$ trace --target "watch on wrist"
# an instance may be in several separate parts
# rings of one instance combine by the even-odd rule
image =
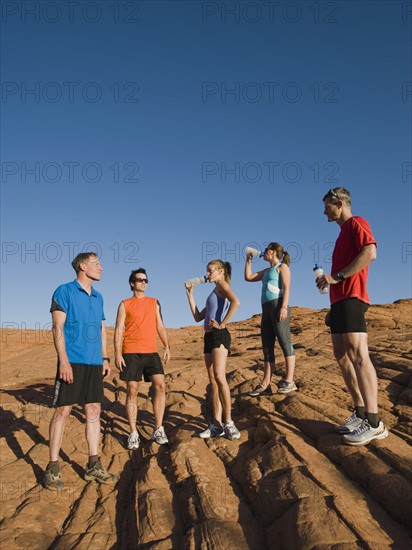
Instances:
[[[345,279],[345,276],[343,272],[338,272],[336,275],[339,280],[342,281]]]
[[[110,358],[108,357],[102,357],[103,362],[104,361],[108,361],[110,364]]]

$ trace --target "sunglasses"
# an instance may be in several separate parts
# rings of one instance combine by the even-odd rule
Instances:
[[[137,278],[133,281],[135,282],[148,284],[148,282],[149,282],[147,278]]]
[[[334,198],[340,201],[341,201],[341,199],[333,189],[331,188],[328,193],[330,195]]]

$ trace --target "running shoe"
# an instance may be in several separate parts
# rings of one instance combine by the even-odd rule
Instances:
[[[240,437],[240,433],[238,429],[236,427],[233,421],[229,421],[224,424],[224,431],[229,440],[233,440],[241,438]]]
[[[140,444],[140,440],[139,435],[137,431],[133,432],[129,435],[127,443],[127,448],[130,450],[134,450],[138,449]]]
[[[164,427],[162,426],[153,431],[151,438],[153,440],[160,445],[166,444],[168,443],[168,439],[165,433]]]
[[[260,384],[258,384],[253,390],[249,392],[249,396],[269,395],[272,395],[273,393],[270,385],[264,387]]]
[[[117,482],[117,477],[106,470],[102,465],[99,458],[90,468],[86,463],[85,470],[85,474],[84,479],[88,481],[92,481],[94,480],[101,484],[109,485]]]
[[[284,384],[278,386],[278,393],[285,394],[297,390],[297,387],[294,381],[290,382],[284,381]]]
[[[344,442],[349,445],[357,446],[362,445],[366,445],[371,441],[375,439],[380,440],[386,438],[388,435],[388,431],[381,420],[377,428],[372,428],[369,423],[367,419],[364,419],[360,425],[353,431],[349,434],[343,435]]]
[[[64,490],[64,484],[61,480],[61,470],[59,465],[54,465],[49,468],[47,468],[44,474],[43,483],[44,488],[49,490],[54,491]]]
[[[359,427],[363,420],[357,417],[355,412],[353,412],[353,413],[344,423],[340,425],[334,426],[334,430],[338,433],[343,434],[347,434],[352,432]]]
[[[207,429],[200,433],[198,437],[205,439],[212,437],[219,437],[225,435],[225,433],[224,429],[220,426],[210,423]]]

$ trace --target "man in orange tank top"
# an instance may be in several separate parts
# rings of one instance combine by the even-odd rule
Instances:
[[[146,382],[151,382],[153,390],[153,406],[155,421],[155,427],[151,438],[159,444],[167,444],[168,440],[163,427],[163,419],[165,408],[165,386],[163,365],[157,351],[157,334],[164,346],[164,352],[163,359],[166,365],[170,358],[170,350],[166,330],[161,316],[160,305],[157,299],[145,296],[148,280],[145,269],[140,268],[131,272],[129,284],[134,296],[121,302],[118,309],[114,336],[115,362],[120,371],[120,378],[127,382],[126,408],[131,432],[129,436],[127,445],[128,449],[133,450],[139,448],[140,440],[136,425],[137,417],[137,410],[136,401],[139,383],[143,377]]]

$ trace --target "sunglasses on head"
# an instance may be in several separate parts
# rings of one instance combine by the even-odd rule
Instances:
[[[335,199],[339,201],[341,201],[342,200],[332,188],[331,188],[328,193],[330,195]]]

